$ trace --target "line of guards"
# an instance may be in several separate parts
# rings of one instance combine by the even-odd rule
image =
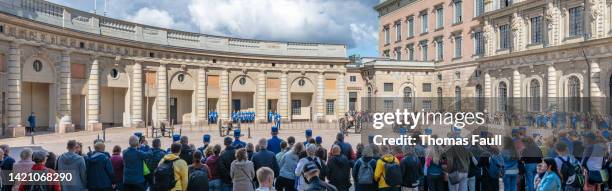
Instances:
[[[254,122],[255,120],[255,112],[232,112],[231,116],[232,122],[236,123],[239,122]],[[268,123],[275,122],[276,124],[280,124],[281,115],[279,113],[270,111],[268,113],[267,119]],[[208,119],[209,123],[217,123],[218,117],[218,113],[215,111],[210,111],[208,115]]]

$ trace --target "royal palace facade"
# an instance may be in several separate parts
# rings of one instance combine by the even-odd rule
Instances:
[[[463,110],[479,108],[489,112],[503,112],[512,107],[514,111],[529,112],[542,112],[556,110],[575,112],[595,112],[608,113],[611,109],[609,99],[612,93],[612,1],[600,0],[382,0],[375,8],[379,14],[379,54],[387,59],[367,62],[360,68],[366,80],[367,94],[378,96],[449,98],[455,104],[424,100],[413,104],[432,109],[454,108]],[[377,63],[393,63],[386,67],[376,67]],[[458,102],[471,102],[476,104],[456,104]]]
[[[28,116],[34,111],[37,127],[60,133],[78,130],[95,130],[107,126],[141,127],[169,121],[180,124],[204,124],[210,111],[217,112],[220,120],[227,120],[234,111],[256,112],[256,120],[265,121],[268,111],[278,112],[285,121],[302,120],[335,120],[347,111],[345,80],[349,78],[345,66],[348,62],[345,45],[309,43],[277,42],[231,38],[172,30],[113,19],[40,0],[0,0],[0,63],[3,137],[16,137],[24,135]]]

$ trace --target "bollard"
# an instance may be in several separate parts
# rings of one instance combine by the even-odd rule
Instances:
[[[32,131],[30,132],[31,138],[31,144],[34,145],[35,143],[34,136],[34,132]]]
[[[251,129],[249,126],[247,130],[248,130],[248,138],[251,139],[252,138],[251,135]]]
[[[102,131],[103,135],[103,141],[106,142],[106,128],[103,128],[103,133]]]

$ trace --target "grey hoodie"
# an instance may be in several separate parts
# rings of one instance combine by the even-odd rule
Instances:
[[[252,182],[255,178],[254,164],[250,161],[246,160],[242,161],[234,160],[231,164],[230,170],[230,174],[233,181],[233,190],[250,191],[254,190],[253,182]]]
[[[87,181],[86,173],[86,165],[84,157],[77,154],[73,152],[67,152],[58,157],[57,167],[59,172],[64,173],[72,173],[72,180],[69,182],[61,182],[61,187],[62,191],[79,191],[86,190],[86,179]]]

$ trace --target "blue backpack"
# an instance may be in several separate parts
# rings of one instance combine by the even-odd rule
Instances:
[[[504,174],[503,158],[502,160],[499,155],[493,155],[489,157],[488,175],[492,178],[499,178],[503,176]]]

